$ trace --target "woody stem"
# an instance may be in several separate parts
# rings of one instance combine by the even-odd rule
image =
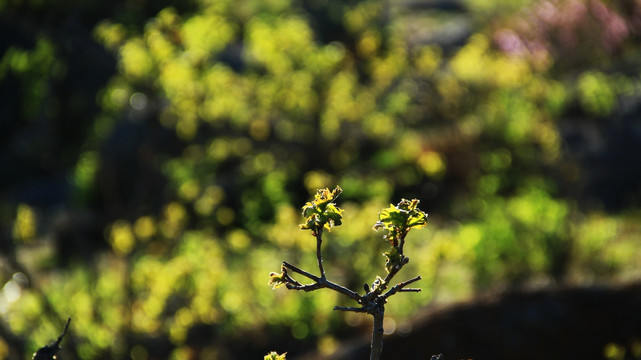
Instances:
[[[321,279],[325,279],[325,273],[322,262],[321,248],[322,240],[322,234],[323,228],[321,228],[316,232],[317,246],[317,252],[316,250],[317,256],[317,260]]]

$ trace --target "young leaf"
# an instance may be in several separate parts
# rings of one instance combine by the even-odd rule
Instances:
[[[264,356],[264,360],[285,360],[286,358],[286,353],[280,354],[279,354],[276,352],[273,351],[268,354],[269,355]]]
[[[417,208],[419,200],[415,199],[411,200],[403,199],[396,205],[390,204],[389,208],[383,209],[379,214],[379,221],[374,224],[374,230],[384,229],[388,231],[388,234],[384,235],[384,239],[390,242],[396,248],[412,228],[421,228],[427,225],[427,214]]]
[[[336,199],[342,192],[342,190],[338,185],[336,188],[330,191],[328,188],[318,190],[313,201],[306,203],[303,207],[302,215],[305,219],[304,223],[299,225],[302,230],[308,229],[316,233],[326,227],[329,231],[334,226],[338,226],[342,224],[342,214],[343,210],[337,207],[332,201]]]
[[[287,283],[287,281],[285,278],[285,272],[281,272],[279,275],[279,273],[271,272],[270,275],[270,280],[268,284],[272,286],[273,290]]]

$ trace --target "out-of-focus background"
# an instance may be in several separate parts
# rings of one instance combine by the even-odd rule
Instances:
[[[422,275],[421,292],[395,295],[387,306],[386,332],[415,341],[408,353],[420,360],[450,348],[446,340],[430,348],[416,333],[422,313],[464,301],[472,307],[479,296],[520,290],[624,286],[641,282],[641,1],[575,0],[301,0],[80,1],[1,0],[0,13],[0,359],[24,359],[60,334],[68,316],[73,319],[61,353],[63,359],[257,359],[271,350],[288,353],[289,358],[331,355],[350,341],[368,340],[370,321],[367,315],[333,312],[334,305],[355,305],[331,291],[297,293],[268,286],[268,274],[286,260],[311,271],[315,270],[315,240],[298,228],[301,207],[318,188],[340,186],[345,190],[337,203],[345,210],[343,225],[326,234],[323,250],[328,278],[358,290],[384,272],[383,239],[371,229],[381,209],[404,198],[418,198],[429,216],[427,229],[412,231],[405,249],[411,260],[398,278]],[[629,328],[624,337],[583,342],[601,347],[593,358],[641,358],[641,333]],[[524,316],[550,332],[566,309],[554,306],[552,314],[519,310],[500,318],[515,326],[512,336],[523,335],[513,323]],[[489,338],[500,321],[480,317],[475,326]],[[470,324],[440,318],[451,335],[470,330]],[[608,302],[606,291],[589,310],[608,320],[599,304]],[[533,354],[508,336],[504,346],[522,350],[521,359]],[[483,358],[482,347],[459,356]],[[385,358],[395,358],[392,347],[386,347]],[[560,350],[542,341],[539,349]]]

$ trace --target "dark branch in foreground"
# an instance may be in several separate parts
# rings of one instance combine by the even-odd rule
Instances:
[[[61,334],[54,343],[44,346],[37,351],[33,356],[33,360],[49,360],[56,359],[57,354],[60,349],[59,346],[68,329],[71,319],[72,318],[68,318],[64,328]]]

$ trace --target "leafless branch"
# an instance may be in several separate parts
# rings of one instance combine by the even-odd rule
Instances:
[[[294,280],[295,283],[289,283],[286,285],[288,289],[307,291],[313,291],[322,288],[328,288],[347,296],[360,303],[362,298],[359,294],[347,288],[332,282],[324,278],[320,278],[287,262],[283,262],[283,266],[287,269],[289,269],[316,282],[314,284],[302,285]]]
[[[343,311],[349,311],[363,313],[363,312],[367,312],[367,309],[363,307],[346,307],[336,306],[335,305],[334,310]]]
[[[381,296],[384,298],[382,299],[386,299],[391,296],[398,292],[419,292],[422,290],[418,289],[411,288],[407,289],[404,289],[404,287],[415,282],[419,280],[421,280],[421,276],[416,276],[416,277],[400,283],[391,288],[391,289]]]

